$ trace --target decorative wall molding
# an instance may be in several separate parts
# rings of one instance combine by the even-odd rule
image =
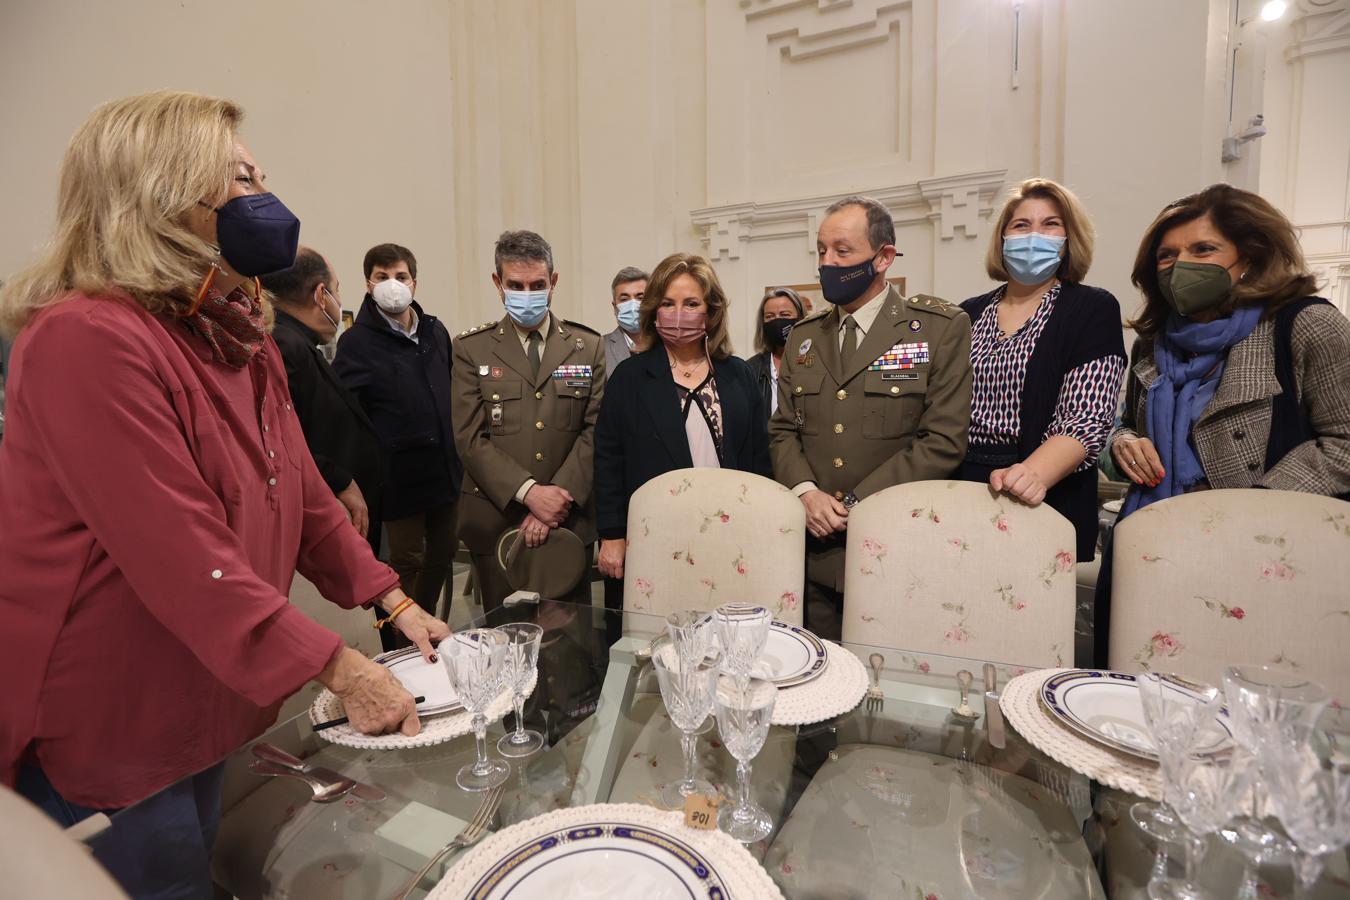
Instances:
[[[770,27],[765,36],[771,44],[778,43],[780,51],[788,60],[798,60],[851,49],[888,40],[889,34],[912,4],[912,0],[757,0],[740,0],[747,22],[775,17],[782,13],[815,7],[815,15],[809,17],[799,14],[796,21],[776,30]]]
[[[955,240],[958,227],[965,239],[977,238],[992,212],[994,200],[1004,184],[1007,172],[1002,169],[920,180],[911,184],[895,185],[857,191],[877,199],[888,207],[897,226],[933,221],[941,240]],[[739,259],[748,242],[793,237],[802,237],[805,252],[815,255],[815,238],[820,215],[832,203],[850,191],[833,194],[769,202],[744,202],[692,210],[690,219],[711,259]]]
[[[1285,52],[1286,61],[1292,62],[1319,54],[1350,50],[1350,0],[1298,0],[1299,17],[1293,23],[1293,40]]]

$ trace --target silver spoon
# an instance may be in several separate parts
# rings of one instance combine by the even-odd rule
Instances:
[[[260,760],[255,760],[249,766],[250,770],[258,774],[266,776],[295,778],[308,784],[313,793],[312,801],[322,803],[336,801],[355,787],[355,781],[346,778],[330,783],[323,782],[306,773],[286,768]]]

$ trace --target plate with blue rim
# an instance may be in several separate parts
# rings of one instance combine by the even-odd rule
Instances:
[[[771,625],[760,660],[768,664],[774,684],[780,688],[792,687],[808,682],[822,674],[828,662],[828,656],[823,642],[815,635],[804,628],[775,620]]]
[[[1158,759],[1156,747],[1145,720],[1136,675],[1104,670],[1073,669],[1048,677],[1040,689],[1040,701],[1051,715],[1081,735],[1113,749],[1153,761]],[[1193,751],[1198,757],[1228,752],[1234,744],[1225,706],[1210,726],[1202,728]],[[1201,703],[1199,694],[1180,681],[1168,680],[1164,688]]]
[[[491,861],[466,896],[467,900],[503,900],[509,898],[609,897],[613,896],[699,900],[730,897],[726,882],[706,855],[681,838],[656,829],[618,821],[604,821],[561,827],[518,844]]]

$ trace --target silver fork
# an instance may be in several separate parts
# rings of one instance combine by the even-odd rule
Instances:
[[[434,866],[449,852],[469,846],[481,837],[493,820],[504,790],[504,785],[498,785],[490,790],[484,797],[472,820],[465,826],[457,836],[435,853],[405,887],[396,896],[396,900],[405,900]]]
[[[884,705],[884,693],[880,686],[880,679],[884,664],[884,657],[879,653],[872,653],[869,657],[869,664],[873,673],[871,682],[866,695],[866,709],[870,712],[880,711]]]

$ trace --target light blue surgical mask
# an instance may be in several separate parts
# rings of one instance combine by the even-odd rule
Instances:
[[[1005,268],[1013,280],[1025,285],[1041,285],[1052,276],[1062,261],[1061,252],[1067,237],[1031,233],[1006,237],[1003,241],[1003,256]]]
[[[631,335],[637,334],[641,319],[639,314],[641,301],[637,299],[631,299],[618,303],[616,310],[617,321],[621,329]]]
[[[533,329],[544,321],[548,313],[550,292],[546,290],[538,291],[516,291],[504,290],[505,307],[511,319],[522,328]]]

